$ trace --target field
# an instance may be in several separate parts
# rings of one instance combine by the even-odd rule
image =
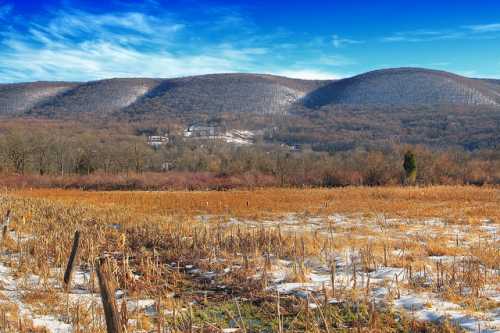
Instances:
[[[2,332],[107,332],[95,270],[96,258],[106,257],[106,272],[114,289],[121,322],[129,332],[403,332],[458,332],[465,331],[500,332],[500,188],[444,186],[422,188],[410,187],[315,189],[268,189],[249,191],[203,192],[96,192],[72,190],[2,190],[0,194],[0,215],[11,211],[10,222],[0,241],[0,328]],[[78,260],[70,286],[62,283],[76,230],[82,232]]]

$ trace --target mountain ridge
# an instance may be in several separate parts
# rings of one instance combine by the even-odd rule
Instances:
[[[43,81],[11,84],[0,84],[0,115],[69,116],[82,113],[95,113],[101,115],[108,115],[120,113],[124,116],[152,112],[156,114],[195,113],[201,110],[210,114],[227,112],[267,114],[285,114],[295,107],[320,108],[329,105],[396,106],[439,105],[500,106],[500,80],[468,78],[447,72],[420,68],[402,67],[376,70],[351,77],[337,80],[303,80],[268,74],[236,73],[211,74],[173,78],[115,78],[84,82]]]

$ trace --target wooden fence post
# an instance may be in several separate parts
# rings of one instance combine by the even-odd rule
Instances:
[[[100,291],[101,299],[103,306],[106,322],[107,329],[107,333],[123,333],[122,327],[120,323],[120,317],[117,308],[115,297],[115,293],[113,288],[109,279],[107,267],[107,262],[106,258],[100,257],[97,263],[97,269],[96,269],[99,282]]]
[[[4,218],[3,224],[6,225],[8,225],[10,222],[11,215],[11,211],[12,210],[8,209],[6,214]]]
[[[70,289],[71,285],[71,280],[74,267],[76,262],[78,258],[79,251],[80,231],[77,230],[74,235],[73,243],[72,248],[65,273],[64,275],[64,279],[65,289],[67,291]]]
[[[121,303],[120,316],[121,327],[123,328],[126,333],[128,322],[128,317],[127,300],[124,298]]]
[[[11,215],[11,210],[9,209],[6,214],[3,221],[2,226],[3,224],[2,234],[2,238],[5,239],[7,235],[8,229],[9,223],[10,225]]]

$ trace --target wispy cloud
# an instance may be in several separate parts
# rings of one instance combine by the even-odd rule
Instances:
[[[227,72],[287,72],[297,62],[291,59],[284,59],[278,50],[284,45],[282,40],[286,33],[280,30],[258,34],[257,27],[235,8],[221,9],[211,8],[204,18],[193,22],[160,8],[153,2],[154,10],[113,12],[109,13],[91,13],[80,9],[64,8],[48,11],[43,18],[23,19],[14,20],[22,23],[0,30],[0,82],[46,80],[63,80],[78,81],[117,77],[170,77]],[[339,55],[331,58],[317,57],[316,62],[288,73],[296,77],[301,74],[308,78],[330,78],[336,76],[320,68],[327,66],[342,66],[350,62]],[[299,40],[288,45],[290,53],[317,52],[321,48],[305,48]],[[12,10],[0,6],[0,13]],[[356,41],[341,40],[345,45]]]
[[[13,28],[0,33],[0,45],[3,46],[0,55],[3,59],[0,72],[17,80],[57,79],[72,80],[81,80],[99,78],[110,76],[128,76],[143,73],[147,75],[171,74],[170,66],[180,67],[176,57],[164,50],[158,50],[160,45],[167,46],[184,25],[167,21],[161,25],[157,18],[140,13],[129,12],[114,15],[108,14],[97,15],[75,10],[65,11],[61,10],[53,13],[49,22],[30,22],[26,26],[17,29]],[[191,65],[199,61],[200,57],[191,56],[185,59],[182,67]],[[220,66],[221,60],[215,62]]]
[[[418,42],[427,42],[449,40],[474,39],[495,39],[500,37],[496,32],[500,32],[500,23],[494,23],[492,24],[488,24],[465,26],[452,29],[440,30],[430,30],[424,29],[409,31],[395,32],[394,34],[380,38],[381,42],[409,42],[413,43]]]
[[[332,36],[332,43],[335,48],[340,48],[347,45],[358,44],[364,43],[363,42],[363,41],[346,38],[343,38],[338,35],[333,34],[335,35]]]
[[[384,42],[425,42],[443,40],[450,40],[459,39],[465,37],[466,33],[462,31],[444,31],[422,30],[417,30],[413,31],[397,32],[392,35],[380,38]]]
[[[52,13],[52,19],[47,23],[38,23],[34,22],[30,24],[29,30],[33,38],[45,43],[49,41],[58,42],[76,42],[84,40],[104,40],[113,41],[123,44],[137,44],[145,42],[152,43],[164,43],[170,40],[175,33],[183,29],[184,25],[166,17],[157,17],[137,12],[130,12],[114,14],[92,14],[77,10],[60,10]]]
[[[491,32],[500,32],[500,23],[491,23],[493,24],[474,25],[464,27],[474,32],[480,33]]]
[[[275,72],[271,72],[272,74],[281,76],[285,76],[291,78],[305,79],[312,80],[330,80],[339,79],[344,76],[326,71],[322,71],[314,69],[299,69],[295,70],[291,69],[292,70],[287,70]]]
[[[357,64],[355,63],[357,62],[352,59],[342,55],[324,55],[320,56],[317,60],[317,63],[327,66],[336,67],[352,65]]]

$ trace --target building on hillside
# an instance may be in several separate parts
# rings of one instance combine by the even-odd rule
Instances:
[[[172,162],[163,162],[161,165],[161,170],[164,172],[171,171],[169,170],[173,169],[173,165],[174,166]]]
[[[195,138],[211,138],[216,137],[222,134],[223,132],[221,128],[216,126],[206,125],[191,125],[184,130],[184,137]]]
[[[290,144],[282,143],[280,146],[283,148],[292,152],[301,152],[303,149],[302,145],[298,144]]]
[[[148,140],[147,141],[148,145],[155,147],[156,147],[167,144],[169,142],[169,138],[166,136],[148,136]]]

